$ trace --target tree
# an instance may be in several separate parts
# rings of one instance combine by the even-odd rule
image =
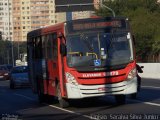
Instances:
[[[18,59],[18,47],[17,49],[18,45],[17,47],[17,42],[13,42],[12,44],[12,41],[4,40],[0,40],[0,64],[12,64],[12,48],[13,46],[13,51],[14,55],[13,53],[14,60]],[[26,43],[27,42],[19,42],[19,53],[22,54],[20,53],[25,53],[27,52]]]
[[[2,40],[2,32],[0,30],[0,40]]]
[[[7,46],[9,41],[0,40],[0,64],[7,64],[9,60],[10,61],[12,60],[8,58],[10,57],[8,56],[12,56],[9,54],[11,52],[9,51],[10,49],[9,50]]]
[[[160,27],[159,29],[160,23],[160,6],[157,2],[157,0],[114,0],[108,0],[110,1],[106,1],[104,4],[108,6],[114,10],[116,14],[116,16],[125,16],[129,18],[130,19],[131,27],[135,36],[136,42],[136,48],[137,56],[138,56],[142,57],[142,60],[145,61],[159,61],[155,59],[155,55],[158,60],[158,56],[160,56],[160,45],[158,45],[160,42],[160,37],[159,32],[160,34]],[[96,14],[102,16],[110,16],[112,15],[111,12],[104,8],[100,8],[97,12],[96,10]]]

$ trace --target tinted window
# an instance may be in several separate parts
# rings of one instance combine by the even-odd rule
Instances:
[[[8,70],[7,67],[3,66],[0,66],[0,70]]]
[[[12,69],[12,73],[21,73],[28,72],[28,67],[24,66],[20,66],[22,67],[16,67]]]
[[[7,65],[6,68],[7,66],[8,70],[11,70],[12,69],[12,65]]]

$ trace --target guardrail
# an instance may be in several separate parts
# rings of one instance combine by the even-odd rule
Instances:
[[[137,63],[138,65],[143,66],[144,66],[143,71],[143,73],[139,73],[139,75],[143,78],[148,78],[159,79],[160,81],[160,63]]]

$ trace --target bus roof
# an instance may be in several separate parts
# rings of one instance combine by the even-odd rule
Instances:
[[[32,37],[39,36],[43,34],[49,33],[59,29],[61,29],[65,26],[64,25],[65,22],[61,23],[60,23],[48,26],[44,27],[31,31],[27,34],[27,37]]]

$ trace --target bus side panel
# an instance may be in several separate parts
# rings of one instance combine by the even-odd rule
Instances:
[[[46,78],[46,73],[44,72],[45,70],[46,65],[45,67],[45,61],[41,59],[37,59],[34,61],[35,69],[35,73],[34,71],[35,75],[34,76],[36,84],[37,84],[37,89],[40,90],[41,93],[44,93],[44,86],[43,81],[45,76]]]
[[[56,94],[56,81],[58,74],[57,76],[58,71],[56,62],[52,60],[48,60],[47,65],[48,63],[48,82],[49,80],[48,87],[48,94],[51,95],[55,96]]]
[[[33,47],[32,46],[28,46],[28,50],[27,48],[28,52],[27,50],[28,54],[27,52],[28,56],[28,60],[29,74],[29,79],[32,86],[32,91],[35,93],[37,93],[37,82],[35,80],[35,73],[34,75],[35,71],[35,65],[33,61]]]
[[[65,38],[60,38],[62,39],[58,38],[58,63],[59,67],[58,65],[59,71],[59,83],[62,97],[67,97],[66,87],[65,82],[66,84],[65,79],[65,75],[64,66],[65,66],[64,63],[65,65],[64,61],[64,57],[61,55],[60,50],[60,45],[62,42],[63,44],[65,40],[63,39]]]
[[[51,95],[56,96],[56,90],[59,78],[59,74],[57,73],[59,73],[58,62],[58,45],[57,32],[53,32],[49,35],[51,35],[49,38],[49,44],[51,45],[51,49],[50,49],[48,54],[48,50],[47,53],[48,55],[49,53],[49,58],[45,60],[47,60],[47,77],[48,75],[47,80],[48,80],[47,84],[48,82],[47,86],[48,94]]]

